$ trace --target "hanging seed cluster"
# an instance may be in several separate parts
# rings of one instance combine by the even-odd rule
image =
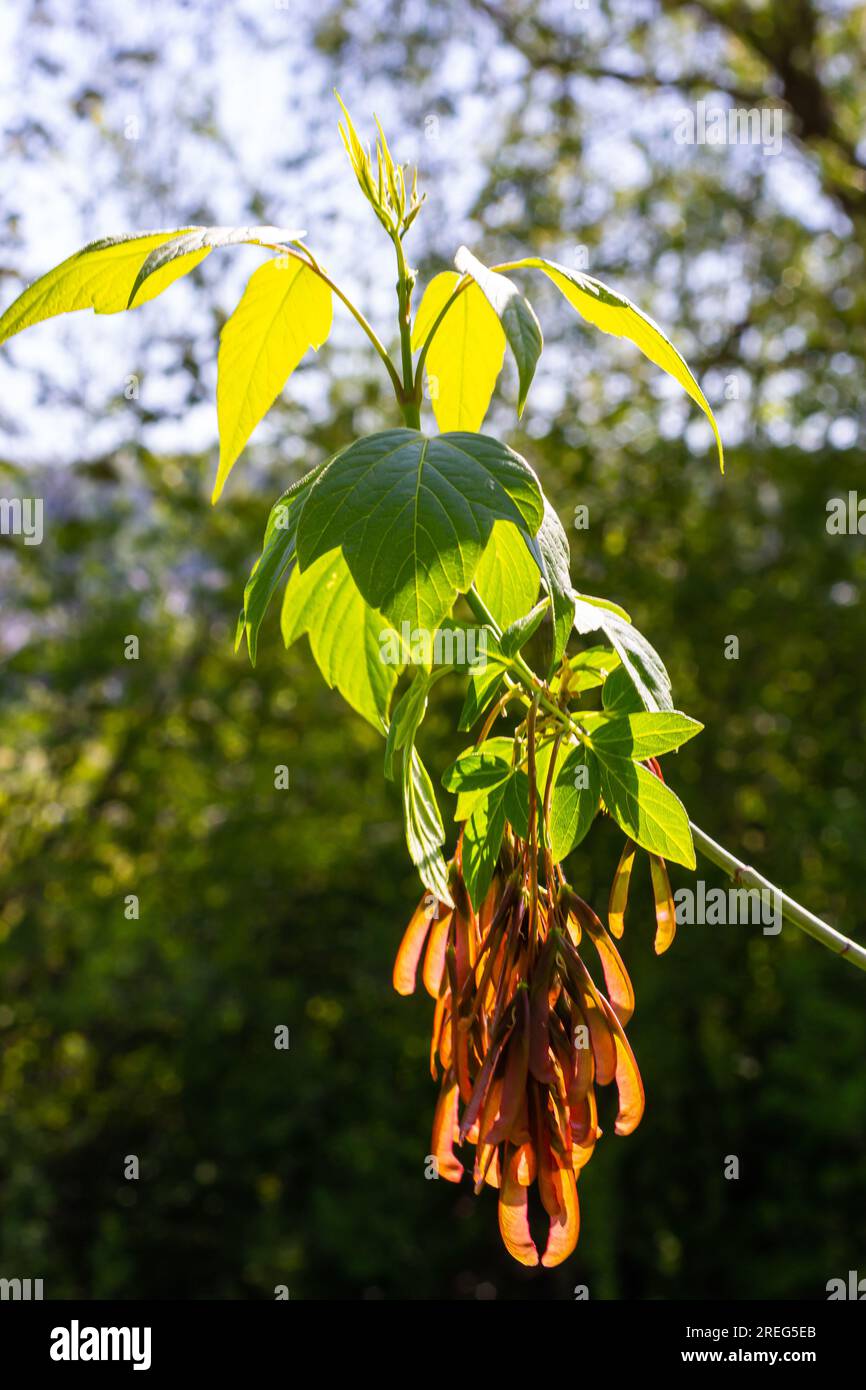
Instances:
[[[448,875],[453,906],[426,894],[409,922],[395,961],[394,986],[401,995],[414,992],[419,965],[426,990],[436,1001],[430,1052],[431,1075],[442,1084],[433,1125],[432,1149],[440,1177],[459,1183],[470,1161],[476,1195],[487,1185],[498,1190],[499,1229],[508,1252],[523,1265],[554,1267],[573,1253],[579,1234],[578,1176],[591,1157],[600,1135],[596,1088],[615,1084],[619,1095],[615,1133],[627,1135],[641,1122],[645,1089],[625,1031],[636,1004],[630,979],[611,934],[621,936],[636,847],[627,841],[612,887],[608,914],[609,932],[591,907],[567,883],[560,865],[545,862],[546,884],[539,883],[537,850],[511,832],[505,841],[493,880],[478,912],[474,910],[462,874],[460,842]],[[675,929],[674,906],[664,860],[650,856],[657,922],[656,952],[667,949]],[[530,1229],[530,1191],[534,1186],[550,1225],[541,1256]],[[587,948],[603,981],[597,983],[586,964]]]

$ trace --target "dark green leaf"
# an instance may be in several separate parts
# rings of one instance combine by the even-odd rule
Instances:
[[[649,643],[633,625],[608,608],[602,608],[581,597],[574,600],[574,621],[577,631],[582,634],[597,630],[602,630],[615,648],[639,695],[644,708],[653,712],[673,709],[670,679],[661,659]]]
[[[599,809],[601,786],[598,762],[592,751],[583,747],[570,748],[564,759],[558,759],[551,796],[549,823],[549,838],[552,857],[558,862],[565,858],[586,835]]]
[[[607,809],[627,835],[646,850],[693,869],[696,862],[687,813],[676,795],[652,772],[627,758],[610,756],[596,749],[600,766],[602,795]]]
[[[550,666],[551,671],[559,664],[565,649],[574,619],[574,602],[570,576],[570,559],[568,542],[559,518],[545,497],[543,519],[536,535],[527,541],[530,552],[536,560],[553,607],[554,629],[553,651]]]
[[[402,790],[407,847],[424,885],[444,903],[451,905],[452,901],[448,884],[447,867],[440,851],[445,842],[445,834],[434,791],[429,775],[411,741],[404,746]]]
[[[530,537],[542,522],[543,500],[535,474],[518,455],[487,436],[457,433],[428,438],[418,431],[402,429],[371,435],[354,443],[329,463],[317,481],[304,508],[298,532],[298,556],[302,570],[325,552],[339,546],[367,603],[383,612],[393,624],[435,630],[450,610],[458,593],[468,590],[496,519],[511,521]]]
[[[463,836],[462,865],[464,880],[473,905],[477,912],[483,902],[489,888],[499,855],[506,821],[505,803],[505,786],[500,786],[492,791],[476,808],[464,827]]]
[[[537,630],[550,606],[550,598],[545,598],[528,613],[517,620],[506,629],[500,640],[500,648],[505,657],[513,657],[531,638]]]
[[[266,528],[261,555],[255,564],[245,587],[243,616],[250,658],[254,666],[256,661],[258,632],[277,587],[295,562],[298,520],[313,481],[323,470],[326,464],[320,464],[311,470],[283,493],[271,510]]]
[[[592,744],[596,751],[640,761],[660,756],[677,748],[700,732],[703,725],[679,712],[648,713],[644,711],[613,716],[599,715],[589,730]]]

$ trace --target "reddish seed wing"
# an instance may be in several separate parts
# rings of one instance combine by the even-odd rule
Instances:
[[[500,1114],[488,1137],[488,1142],[494,1144],[507,1140],[515,1128],[525,1096],[528,1071],[529,1045],[529,997],[527,987],[519,988],[515,1006],[517,1011],[515,1027],[509,1041],[506,1058]]]
[[[597,1110],[594,1088],[590,1088],[585,1099],[578,1111],[572,1111],[571,1121],[572,1139],[572,1163],[575,1173],[586,1165],[592,1156],[595,1145],[602,1132],[598,1125]]]
[[[502,1078],[498,1077],[493,1081],[484,1104],[479,1122],[479,1141],[476,1153],[475,1172],[475,1191],[477,1196],[485,1182],[492,1186],[499,1187],[501,1179],[498,1152],[496,1147],[485,1142],[485,1138],[499,1112],[503,1083]]]
[[[552,1150],[546,1136],[542,1134],[539,1139],[538,1152],[538,1181],[539,1195],[552,1223],[565,1219],[566,1213],[562,1181]]]
[[[584,1101],[593,1083],[595,1075],[594,1055],[588,1038],[586,1047],[575,1046],[574,1050],[575,1062],[568,1094],[568,1102],[570,1107],[575,1107]]]
[[[444,1085],[435,1111],[432,1140],[432,1152],[436,1159],[440,1177],[452,1182],[459,1182],[463,1173],[463,1166],[453,1152],[454,1137],[458,1114],[458,1089],[456,1083],[447,1081]]]
[[[627,1024],[634,1011],[635,1000],[633,988],[624,964],[614,943],[603,925],[590,906],[578,898],[576,903],[578,915],[592,940],[599,957],[611,1006],[622,1024]]]
[[[616,1071],[616,1051],[613,1034],[608,1020],[589,994],[585,994],[582,1003],[584,1015],[589,1028],[595,1068],[595,1078],[599,1085],[607,1085],[614,1079]]]
[[[575,1249],[579,1234],[579,1207],[576,1183],[574,1174],[569,1168],[562,1166],[559,1171],[563,1201],[563,1211],[559,1219],[552,1219],[547,1245],[541,1260],[542,1265],[547,1268],[555,1267],[564,1261]]]
[[[662,954],[673,942],[676,932],[676,923],[675,906],[665,861],[658,856],[650,855],[650,866],[654,896],[657,927],[654,944],[655,954]]]
[[[430,1071],[434,1083],[438,1078],[436,1063],[436,1057],[440,1047],[440,1042],[445,1014],[447,1000],[444,994],[437,1002],[434,1014],[430,1051]]]
[[[412,917],[406,929],[395,960],[393,972],[393,987],[401,995],[410,995],[415,991],[417,966],[432,919],[436,904],[430,895],[425,895]]]
[[[636,846],[633,841],[627,840],[614,877],[608,906],[608,922],[610,931],[615,938],[622,938],[624,927],[624,917],[628,901],[630,881],[635,858]]]
[[[461,1141],[468,1133],[477,1120],[488,1092],[497,1064],[511,1034],[511,1027],[506,1027],[497,1042],[490,1045],[484,1062],[476,1079],[472,1093],[461,1123]]]
[[[644,1088],[636,1060],[622,1028],[606,1001],[602,1000],[602,1006],[606,1008],[613,1033],[616,1050],[616,1080],[619,1097],[619,1110],[615,1124],[615,1132],[620,1135],[630,1134],[637,1127],[643,1115],[645,1103]]]
[[[425,989],[434,999],[438,997],[442,985],[448,936],[453,914],[449,910],[434,922],[430,932],[426,950],[422,976]]]
[[[533,1267],[539,1264],[538,1253],[529,1231],[527,1190],[518,1180],[515,1160],[516,1152],[511,1154],[502,1177],[498,1210],[500,1231],[504,1243],[511,1256],[525,1266]]]
[[[556,1074],[550,1054],[550,986],[556,951],[556,938],[552,933],[545,943],[538,961],[533,981],[530,1008],[530,1035],[529,1070],[538,1081],[545,1085],[555,1084]]]
[[[537,1164],[535,1150],[532,1143],[525,1143],[515,1152],[515,1171],[517,1179],[520,1185],[528,1188],[536,1178]]]

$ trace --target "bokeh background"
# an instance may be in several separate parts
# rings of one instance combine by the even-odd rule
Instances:
[[[381,740],[322,685],[304,642],[285,654],[271,613],[255,673],[231,643],[240,597],[274,495],[324,454],[395,419],[374,360],[346,317],[257,432],[218,509],[208,503],[216,461],[215,338],[260,254],[223,251],[151,306],[109,319],[80,314],[42,325],[0,352],[0,493],[46,499],[44,544],[0,537],[0,1275],[44,1278],[46,1296],[268,1299],[284,1283],[294,1299],[563,1299],[584,1282],[593,1298],[824,1298],[827,1279],[866,1269],[864,977],[788,927],[775,939],[749,927],[684,927],[665,958],[653,958],[648,883],[639,882],[625,944],[639,1003],[631,1033],[649,1094],[646,1120],[628,1140],[607,1136],[581,1180],[583,1228],[576,1256],[556,1272],[521,1271],[500,1248],[494,1199],[423,1178],[435,1092],[426,1069],[429,1000],[399,1000],[390,989],[391,959],[418,891],[403,845],[397,792],[381,778]],[[654,314],[686,354],[719,414],[730,463],[720,478],[704,418],[632,348],[583,328],[552,290],[532,290],[548,342],[522,425],[506,369],[487,425],[531,460],[570,531],[575,584],[625,604],[668,662],[678,704],[707,725],[669,772],[697,823],[847,933],[864,940],[866,560],[863,536],[827,533],[827,502],[862,486],[866,336],[866,10],[845,0],[318,0],[208,0],[208,4],[19,0],[0,16],[0,304],[89,238],[144,227],[259,221],[308,228],[310,243],[393,342],[391,251],[358,194],[336,136],[335,85],[364,130],[378,112],[399,158],[419,163],[429,202],[408,243],[423,278],[446,266],[462,240],[490,262],[534,250],[608,279]],[[697,102],[783,112],[784,146],[678,144],[677,123]],[[601,907],[622,838],[602,825],[574,857],[573,880]],[[453,758],[460,680],[441,682],[420,742],[430,768]],[[123,660],[125,635],[139,635],[140,660]],[[277,1024],[291,1029],[288,1053],[272,1046]],[[139,895],[140,920],[125,920],[125,895]],[[589,506],[589,530],[573,530],[575,506]],[[123,1179],[128,1154],[140,1156],[140,1180]],[[291,770],[290,790],[273,789],[279,763]],[[740,1180],[724,1179],[726,1156],[740,1157]],[[727,636],[739,636],[739,660],[724,659]]]

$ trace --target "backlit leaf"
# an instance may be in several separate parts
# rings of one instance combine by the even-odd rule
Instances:
[[[253,568],[244,591],[244,607],[238,627],[238,640],[246,632],[250,659],[254,666],[256,661],[258,632],[276,589],[294,562],[298,518],[310,485],[326,465],[320,464],[306,474],[282,494],[270,512],[263,543],[262,553]]]
[[[574,626],[580,634],[598,630],[603,631],[616,650],[639,696],[644,708],[653,712],[673,710],[670,678],[657,652],[636,628],[617,613],[592,603],[581,597],[574,597]]]
[[[464,825],[462,859],[463,877],[473,905],[478,910],[486,895],[496,866],[504,832],[506,818],[505,803],[505,783],[503,782],[482,799]]]
[[[538,595],[540,582],[539,566],[528,550],[523,537],[517,527],[505,521],[497,521],[493,527],[490,538],[475,573],[475,586],[487,609],[501,629],[506,629],[532,608]]]
[[[195,227],[171,234],[150,250],[136,275],[129,293],[129,307],[133,307],[133,301],[140,302],[142,289],[147,280],[155,275],[162,274],[177,261],[185,266],[183,273],[197,263],[192,257],[200,259],[213,249],[242,244],[256,245],[274,250],[282,250],[305,234],[302,230],[288,230],[270,226],[216,227]]]
[[[518,370],[519,383],[518,418],[522,415],[525,402],[543,346],[543,336],[536,316],[531,306],[512,281],[502,274],[492,271],[481,263],[466,247],[462,245],[455,256],[455,264],[460,272],[470,275],[501,322],[508,344],[512,351]]]
[[[554,860],[560,862],[585,838],[599,808],[601,783],[598,762],[591,750],[582,746],[569,750],[564,758],[560,755],[557,762],[551,794],[549,827],[550,849]]]
[[[612,713],[625,714],[641,712],[644,708],[642,700],[628,671],[624,666],[620,665],[605,678],[602,694],[602,703],[605,709]]]
[[[231,469],[258,423],[270,408],[308,348],[318,349],[328,336],[332,320],[331,290],[310,268],[295,258],[281,257],[267,262],[254,272],[237,307],[223,328],[219,348],[217,398],[221,456],[212,500],[217,501]]]
[[[543,519],[535,535],[526,542],[537,564],[553,608],[554,639],[550,669],[556,668],[562,658],[574,620],[574,595],[570,575],[570,555],[567,537],[557,514],[545,497]]]
[[[704,394],[682,356],[652,319],[627,299],[598,280],[581,272],[538,257],[522,259],[509,268],[527,267],[541,269],[554,283],[574,309],[584,318],[602,331],[632,341],[647,358],[676,380],[705,414],[711,425],[716,441],[720,466],[724,471],[724,455],[720,434],[711,408]]]
[[[415,430],[397,429],[363,437],[332,460],[316,480],[301,514],[298,533],[298,557],[302,569],[332,548],[341,547],[354,577],[367,602],[384,613],[397,629],[405,620],[411,627],[434,632],[453,605],[457,595],[469,588],[496,519],[511,520],[529,536],[537,530],[544,510],[537,477],[519,455],[489,437],[464,433],[427,437]]]
[[[676,795],[649,770],[627,758],[609,756],[596,749],[600,766],[602,795],[607,809],[627,835],[643,848],[690,868],[695,868],[695,855],[687,813]]]
[[[109,314],[123,311],[128,307],[131,291],[139,271],[152,252],[192,229],[182,229],[181,234],[176,230],[135,234],[97,240],[82,248],[25,289],[0,318],[0,343],[30,326],[62,313],[91,309],[100,314]],[[165,267],[151,282],[138,300],[139,305],[154,298],[177,279],[187,273],[208,254],[208,248],[201,248],[194,255]]]
[[[666,712],[652,713],[643,711],[635,714],[597,715],[592,718],[589,729],[592,745],[596,750],[639,761],[660,756],[677,748],[700,732],[703,727],[700,723],[679,712]]]
[[[282,635],[287,647],[305,632],[308,636],[312,653],[326,683],[337,690],[350,705],[381,732],[400,668],[382,660],[381,635],[386,627],[383,617],[365,603],[340,552],[333,552],[322,557],[304,572],[294,569],[285,590],[281,619]]]
[[[414,747],[414,743],[409,743],[404,750],[403,767],[403,802],[407,847],[423,883],[443,903],[453,906],[448,882],[447,869],[440,850],[445,842],[445,835],[433,787],[428,773]]]
[[[477,431],[483,423],[504,358],[506,338],[497,316],[477,284],[473,283],[459,294],[438,327],[425,359],[425,369],[432,406],[440,431]],[[420,348],[461,277],[456,272],[442,272],[429,283],[419,306],[412,334],[413,352]]]

